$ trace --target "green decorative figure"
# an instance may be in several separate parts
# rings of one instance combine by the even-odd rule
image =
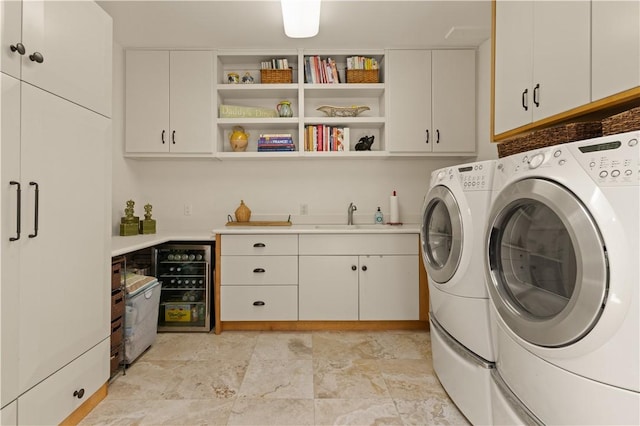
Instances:
[[[147,203],[144,207],[145,212],[144,216],[144,220],[139,222],[139,234],[156,234],[156,220],[151,218],[152,214],[151,211],[153,206]]]
[[[134,216],[134,206],[135,204],[133,200],[128,200],[126,203],[125,216],[121,218],[120,229],[120,235],[123,236],[137,235],[139,226],[139,217]]]

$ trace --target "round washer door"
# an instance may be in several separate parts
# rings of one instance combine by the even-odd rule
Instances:
[[[490,296],[500,316],[513,332],[532,344],[548,347],[566,346],[580,339],[592,329],[602,313],[608,289],[608,267],[606,252],[600,232],[588,211],[578,198],[564,187],[551,181],[531,178],[513,183],[506,187],[495,200],[489,218],[489,229],[487,253],[488,285]]]
[[[421,241],[425,266],[431,279],[437,283],[443,284],[449,281],[456,271],[458,267],[462,253],[462,238],[463,233],[460,209],[456,200],[451,191],[445,186],[439,185],[432,188],[427,195],[423,212],[423,220],[421,228]]]

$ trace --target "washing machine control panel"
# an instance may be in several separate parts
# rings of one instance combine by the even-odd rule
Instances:
[[[489,162],[481,162],[477,163],[469,164],[457,167],[457,170],[461,186],[464,191],[482,191],[491,190],[492,186],[492,180],[494,169]]]
[[[584,169],[598,185],[617,186],[637,185],[640,181],[640,132],[630,132],[624,134],[608,136],[579,143],[572,144],[570,148],[572,153]]]

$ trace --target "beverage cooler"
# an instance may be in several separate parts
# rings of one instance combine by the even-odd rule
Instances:
[[[211,328],[213,297],[212,285],[213,277],[212,248],[210,244],[173,243],[161,245],[153,249],[152,260],[154,275],[160,283],[161,288],[158,317],[158,331],[202,331],[209,332]]]

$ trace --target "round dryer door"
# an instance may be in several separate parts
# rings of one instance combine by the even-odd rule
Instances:
[[[455,273],[460,262],[463,230],[460,209],[451,191],[445,186],[439,185],[432,188],[427,196],[423,213],[423,221],[421,229],[421,241],[425,266],[431,279],[437,283],[447,283]]]
[[[489,279],[488,284],[490,295],[500,316],[513,332],[528,342],[545,347],[556,347],[568,345],[580,339],[592,329],[602,312],[608,288],[608,267],[604,245],[599,231],[587,209],[572,193],[559,184],[544,179],[526,179],[507,186],[498,196],[493,205],[489,220],[490,231],[487,250]]]

